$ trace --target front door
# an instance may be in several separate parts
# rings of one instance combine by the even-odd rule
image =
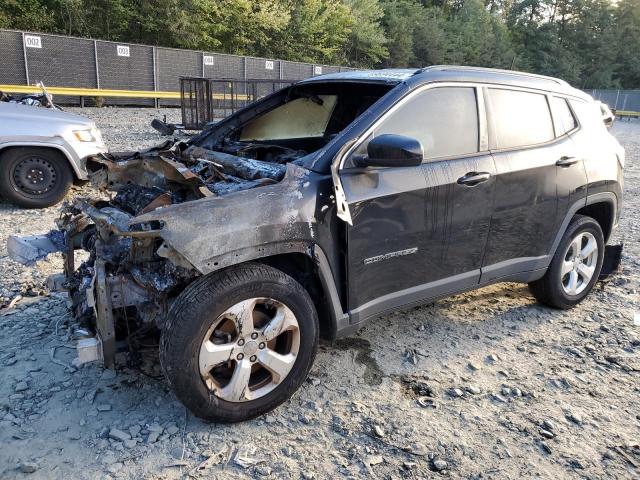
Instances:
[[[357,147],[352,156],[366,154],[367,141],[380,134],[397,134],[419,139],[424,149],[424,160],[421,165],[412,167],[382,167],[354,168],[350,157],[339,174],[352,222],[347,231],[348,303],[353,321],[437,296],[477,285],[491,215],[495,170],[493,160],[486,148],[484,121],[479,122],[477,92],[474,86],[425,87],[408,95],[376,126],[367,140]]]

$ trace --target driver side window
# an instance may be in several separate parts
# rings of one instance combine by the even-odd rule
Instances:
[[[374,131],[372,135],[357,150],[357,154],[366,154],[366,146],[371,138],[384,134],[396,134],[411,137],[420,141],[423,147],[425,161],[448,157],[461,156],[478,152],[479,137],[478,114],[475,87],[438,87],[429,89],[412,96],[391,113]]]

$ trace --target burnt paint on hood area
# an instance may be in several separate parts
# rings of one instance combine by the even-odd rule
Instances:
[[[316,174],[305,168],[292,163],[291,159],[304,154],[290,149],[279,149],[277,159],[289,163],[268,162],[185,144],[168,142],[152,149],[123,156],[104,156],[94,158],[90,163],[93,169],[92,182],[101,189],[117,192],[108,204],[132,216],[126,231],[157,229],[158,235],[200,273],[205,274],[231,263],[288,251],[304,251],[314,242],[316,215],[323,203],[325,213],[332,202],[330,176]],[[250,156],[264,155],[263,146],[259,145],[252,150],[245,146],[239,154]]]
[[[132,219],[130,225],[161,222],[162,226],[159,235],[194,266],[200,273],[205,274],[249,257],[255,258],[285,251],[297,250],[301,251],[317,241],[316,212],[322,209],[317,205],[324,200],[331,204],[330,188],[323,188],[318,184],[326,184],[329,177],[315,174],[304,168],[290,163],[286,167],[285,177],[277,184],[264,186],[258,189],[246,190],[220,197],[211,197],[158,209]]]

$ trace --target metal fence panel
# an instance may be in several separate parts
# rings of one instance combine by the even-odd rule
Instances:
[[[252,79],[280,79],[280,62],[276,60],[264,59],[265,58],[246,57],[247,73],[246,78]]]
[[[204,55],[205,62],[204,67],[204,77],[207,78],[230,79],[244,79],[244,61],[243,57],[205,52]]]
[[[125,84],[129,90],[154,90],[154,69],[153,48],[146,46],[97,41],[96,45],[99,70],[99,80],[100,88],[111,89],[119,89]],[[127,46],[128,56],[119,53],[118,47]]]
[[[615,109],[625,111],[633,111],[640,112],[640,90],[621,90],[619,95],[618,94],[616,104]]]
[[[98,70],[99,88],[108,89],[147,90],[154,90],[154,48],[149,46],[101,41],[96,41],[96,51],[98,63]],[[109,98],[108,103],[118,105],[145,105],[149,106],[154,104],[154,99]]]
[[[586,90],[593,98],[607,104],[610,108],[623,111],[633,111],[640,112],[640,90]]]
[[[161,91],[180,91],[180,76],[198,77],[202,77],[202,53],[196,51],[162,48],[156,48],[156,58],[157,88]],[[179,105],[181,101],[177,100],[162,100],[162,105]]]
[[[97,88],[94,47],[92,40],[51,35],[39,34],[35,35],[25,34],[25,45],[24,49],[27,60],[29,83],[34,84],[41,81],[46,85],[87,88]],[[56,102],[66,104],[80,104],[80,97],[58,96],[54,97]],[[27,46],[35,44],[30,40],[30,36],[39,38],[39,49]]]
[[[41,81],[48,85],[61,85],[72,87],[97,88],[95,69],[94,45],[92,40],[40,34],[41,42],[41,48],[26,48],[26,52],[30,83]]]
[[[25,71],[24,56],[22,44],[22,35],[20,32],[6,31],[0,31],[0,56],[2,63],[0,69],[0,83],[7,84],[26,84],[27,82]]]
[[[299,80],[324,73],[353,70],[345,67],[324,66],[295,62],[148,46],[45,34],[5,30],[0,30],[0,56],[2,63],[0,70],[0,83],[23,85],[42,81],[48,86],[151,91],[155,90],[176,92],[180,90],[180,77],[190,76],[230,80]],[[259,98],[274,91],[275,82],[257,82],[250,93],[246,83],[239,83],[234,86],[234,95],[251,95]],[[147,105],[158,103],[151,99],[109,98],[107,102],[111,104],[124,104]],[[57,96],[56,101],[63,103],[79,103],[81,98]],[[178,105],[178,100],[162,100],[163,105]]]
[[[314,75],[314,66],[312,65],[298,62],[282,61],[282,78],[290,80],[301,80],[309,77]]]
[[[322,74],[325,74],[338,73],[341,71],[340,67],[334,66],[323,65],[321,66],[322,70]]]
[[[201,53],[196,51],[161,48],[156,48],[157,60],[156,69],[157,67],[158,90],[163,91],[179,91],[180,87],[180,76],[202,76]]]

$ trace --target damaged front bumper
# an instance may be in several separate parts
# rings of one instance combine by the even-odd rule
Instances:
[[[265,225],[287,225],[287,231],[294,239],[300,237],[294,225],[302,195],[300,189],[306,177],[303,168],[277,161],[261,161],[257,156],[281,154],[288,160],[299,153],[281,147],[249,146],[238,152],[250,158],[179,143],[168,143],[146,151],[131,154],[94,156],[87,160],[91,183],[103,193],[95,199],[78,198],[64,205],[55,230],[43,235],[9,238],[8,249],[11,258],[24,264],[32,264],[52,253],[61,252],[64,260],[64,273],[51,276],[47,283],[52,290],[65,290],[68,294],[73,315],[80,325],[94,335],[96,344],[84,342],[79,361],[101,356],[107,368],[115,366],[116,352],[141,350],[150,345],[149,336],[157,338],[172,302],[183,289],[196,278],[211,271],[211,258],[235,248],[245,248],[270,239],[259,230]],[[265,186],[264,195],[280,198],[264,213],[262,199],[246,190]],[[270,234],[281,240],[282,228],[275,228]],[[309,232],[309,220],[300,223]]]
[[[132,348],[131,333],[143,330],[148,326],[158,327],[168,307],[172,290],[182,282],[186,282],[198,275],[179,254],[161,241],[157,230],[146,227],[135,230],[128,226],[129,216],[110,207],[101,206],[101,202],[77,201],[65,206],[58,222],[59,229],[46,234],[23,237],[11,236],[7,245],[10,258],[25,264],[32,264],[52,253],[62,252],[64,260],[64,272],[52,275],[46,281],[50,290],[68,292],[72,313],[82,326],[94,334],[94,339],[81,339],[78,343],[78,363],[102,359],[106,367],[114,367],[117,350]],[[88,258],[76,265],[76,250],[83,250],[88,253]],[[127,335],[119,335],[116,328],[127,329]],[[170,255],[179,266],[159,254]]]

